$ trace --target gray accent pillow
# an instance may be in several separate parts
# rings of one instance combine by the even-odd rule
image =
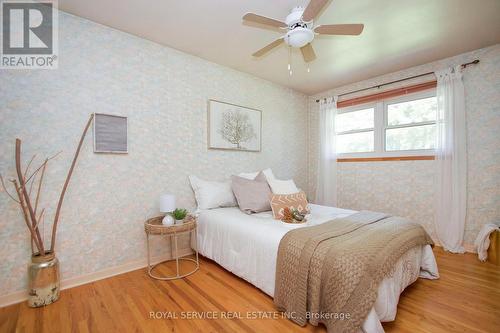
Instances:
[[[231,178],[232,182],[231,186],[239,206],[240,210],[248,214],[262,212],[271,210],[269,198],[272,193],[265,176],[261,171],[253,181],[245,178],[233,175]]]

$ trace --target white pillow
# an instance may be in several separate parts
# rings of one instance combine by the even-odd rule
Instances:
[[[292,194],[297,193],[300,191],[299,190],[296,186],[293,180],[284,180],[272,179],[268,179],[268,182],[274,194]]]
[[[271,169],[270,168],[266,168],[268,169],[262,170],[262,171],[269,183],[269,180],[273,180],[276,179]]]
[[[239,177],[247,179],[254,180],[257,175],[258,175],[260,171],[256,171],[254,172],[243,172],[237,175]],[[273,172],[274,171],[270,169],[272,168],[268,168],[264,170],[262,170],[262,172],[268,181],[270,179],[275,179]]]
[[[198,206],[198,209],[208,209],[220,207],[229,207],[236,206],[236,201],[231,188],[231,181],[220,182],[203,180],[195,176],[188,176],[193,189]]]
[[[259,171],[255,172],[243,173],[236,175],[242,178],[244,178],[250,180],[254,180],[257,176],[259,173]]]
[[[255,171],[257,172],[242,173],[238,174],[238,176],[246,179],[253,180],[256,178],[260,171]],[[271,169],[269,168],[266,169],[262,171],[268,181],[271,179],[275,179],[274,175]]]

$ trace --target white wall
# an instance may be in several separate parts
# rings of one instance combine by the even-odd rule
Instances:
[[[464,81],[466,96],[468,167],[467,218],[466,222],[465,241],[467,245],[472,245],[480,227],[486,223],[500,220],[500,45],[493,46],[423,65],[381,76],[368,80],[333,89],[309,98],[309,185],[310,195],[314,195],[315,189],[319,137],[317,133],[318,106],[315,100],[319,98],[356,90],[431,71],[468,62],[479,58],[481,63],[467,68],[464,73]],[[434,161],[395,161],[393,162],[371,162],[339,163],[338,174],[338,188],[339,206],[344,208],[377,210],[404,216],[423,224],[430,234],[434,236],[433,220],[434,216],[434,182],[435,176]],[[394,84],[389,89],[399,86]],[[428,76],[424,81],[432,79]],[[404,81],[401,86],[409,83]]]
[[[307,185],[307,130],[304,125],[307,121],[307,96],[269,82],[133,36],[60,12],[59,45],[59,70],[0,70],[0,172],[9,178],[14,176],[14,141],[17,136],[23,140],[23,155],[26,162],[33,153],[38,153],[38,161],[61,150],[62,154],[49,164],[41,206],[50,208],[47,212],[48,222],[52,219],[57,199],[82,130],[90,114],[96,112],[126,115],[129,120],[129,155],[105,155],[92,153],[92,134],[87,136],[63,206],[58,237],[57,254],[61,262],[62,278],[68,279],[144,259],[146,252],[143,223],[146,218],[158,214],[158,199],[161,193],[170,192],[177,194],[178,206],[193,209],[196,204],[186,176],[193,174],[209,179],[223,179],[235,173],[272,167],[277,177],[295,179],[298,185],[305,189]],[[207,150],[207,99],[215,99],[263,110],[262,152],[258,153]],[[29,237],[18,207],[0,192],[0,296],[24,289],[26,285],[26,266],[29,260]],[[45,227],[46,240],[49,236],[49,223]]]

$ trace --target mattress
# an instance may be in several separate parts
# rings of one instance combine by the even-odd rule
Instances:
[[[273,219],[271,212],[248,215],[242,212],[236,207],[215,209],[200,211],[198,219],[198,249],[201,254],[215,261],[229,271],[251,283],[272,297],[274,292],[276,267],[276,261],[280,240],[290,229],[315,225],[354,214],[356,211],[342,209],[311,204],[307,223],[299,225],[291,225]],[[427,245],[411,249],[400,258],[393,270],[382,282],[379,288],[376,303],[367,318],[363,326],[363,331],[368,333],[383,332],[381,321],[391,321],[395,319],[400,293],[419,277],[434,279],[439,277],[436,262],[431,247]]]

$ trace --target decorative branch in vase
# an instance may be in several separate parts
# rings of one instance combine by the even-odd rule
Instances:
[[[21,155],[22,141],[16,137],[15,150],[15,157],[16,177],[10,180],[15,191],[15,195],[9,192],[2,176],[0,174],[0,182],[6,194],[19,205],[25,223],[29,231],[32,255],[31,262],[28,267],[29,291],[28,306],[33,307],[39,307],[53,303],[59,298],[60,286],[59,262],[55,254],[56,236],[60,213],[66,191],[87,132],[92,122],[94,116],[92,113],[85,127],[76,150],[59,198],[52,226],[50,249],[47,249],[44,238],[40,231],[40,227],[44,224],[45,216],[45,209],[40,209],[39,205],[45,172],[49,161],[58,156],[60,152],[51,157],[45,159],[43,163],[28,176],[31,164],[35,160],[36,154],[31,158],[23,172]],[[36,195],[32,196],[33,187],[36,187]]]

